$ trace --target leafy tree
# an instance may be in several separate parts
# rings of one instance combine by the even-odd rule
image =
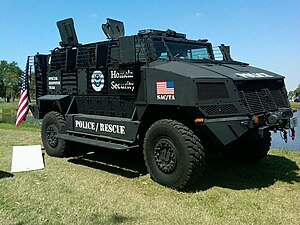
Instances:
[[[22,74],[22,70],[17,66],[17,62],[14,61],[10,63],[4,60],[0,60],[0,97],[5,98],[8,103],[12,98],[14,102],[14,98],[18,97],[20,81],[20,75]]]
[[[295,96],[294,91],[289,91],[288,94],[288,98],[291,100],[294,96],[294,94]]]
[[[294,91],[295,96],[300,97],[300,85],[299,83],[298,88],[297,87]]]
[[[300,97],[300,83],[297,88],[294,90],[289,92],[288,95],[288,96],[290,100],[299,99]]]
[[[1,60],[0,63],[0,97],[4,97],[5,95],[5,90],[4,77],[4,73],[6,72],[8,65],[7,61],[3,60]]]

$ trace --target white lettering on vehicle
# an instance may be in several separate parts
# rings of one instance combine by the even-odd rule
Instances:
[[[264,73],[235,73],[235,74],[244,78],[263,78],[272,77],[274,76]]]
[[[100,131],[101,132],[111,133],[125,135],[126,129],[127,128],[123,125],[112,124],[106,123],[97,123],[92,121],[76,120],[75,121],[75,128],[78,128],[87,130],[91,130],[96,132]]]
[[[58,79],[58,77],[48,77],[49,82],[50,80],[53,81],[57,81]]]
[[[157,100],[167,100],[165,101],[171,100],[175,100],[175,96],[173,95],[157,95]]]
[[[49,81],[49,85],[60,85],[61,84],[60,81]]]
[[[120,72],[113,70],[115,71],[110,71],[111,73],[111,79],[120,79],[133,78],[133,72],[131,70],[123,71],[118,71]]]
[[[75,120],[75,127],[78,128],[90,130],[95,130],[95,122],[85,121]]]
[[[61,82],[58,77],[48,77],[48,85],[50,90],[54,90],[56,89],[55,86],[60,86],[61,84]]]
[[[115,91],[127,92],[129,91],[133,92],[134,90],[134,86],[133,71],[128,69],[129,70],[114,70],[110,71],[110,90]]]
[[[134,83],[133,83],[129,81],[128,81],[125,83],[117,83],[114,81],[112,81],[111,84],[111,89],[114,90],[129,90],[134,91]]]

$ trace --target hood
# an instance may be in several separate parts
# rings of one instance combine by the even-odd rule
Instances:
[[[211,63],[199,63],[180,61],[155,61],[157,62],[150,63],[149,66],[151,68],[170,72],[178,74],[187,77],[196,79],[197,78],[229,78],[235,80],[249,80],[272,79],[280,79],[284,78],[283,76],[269,71],[253,67],[246,64],[236,63],[237,64],[229,63],[217,63],[219,64]]]

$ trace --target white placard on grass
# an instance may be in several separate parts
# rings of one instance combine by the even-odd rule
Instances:
[[[41,149],[41,145],[33,145],[31,146],[13,146],[12,157],[12,163],[11,172],[18,172],[35,170],[44,169],[44,163]]]

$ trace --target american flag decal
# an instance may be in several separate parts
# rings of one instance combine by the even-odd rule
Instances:
[[[156,87],[157,95],[174,95],[174,81],[156,81]]]

